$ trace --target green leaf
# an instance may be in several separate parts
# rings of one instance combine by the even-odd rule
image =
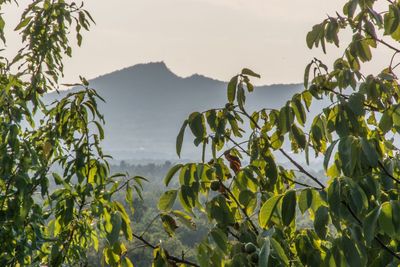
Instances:
[[[362,150],[365,156],[370,164],[371,167],[376,167],[378,164],[379,160],[379,156],[376,150],[373,145],[369,141],[364,138],[361,138],[361,144]]]
[[[309,49],[310,49],[314,46],[313,45],[317,46],[319,41],[323,35],[320,34],[323,34],[323,24],[316,24],[318,25],[314,25],[311,31],[307,34],[306,38],[306,42]]]
[[[351,204],[354,211],[358,213],[362,212],[364,210],[368,209],[368,198],[365,193],[363,189],[359,186],[359,184],[354,182],[350,179],[346,179],[348,184],[349,184],[350,190],[350,200],[351,200],[350,204]]]
[[[373,23],[369,21],[365,21],[364,23],[364,27],[367,34],[374,38],[378,38],[377,37],[374,25]]]
[[[182,185],[181,188],[181,190],[179,192],[179,196],[180,202],[182,206],[188,213],[193,214],[193,212],[192,210],[196,203],[196,197],[194,193],[192,188],[186,185]]]
[[[160,198],[158,204],[158,209],[162,211],[166,211],[170,210],[173,206],[177,196],[178,191],[176,190],[171,190],[164,192]]]
[[[357,167],[357,162],[360,160],[359,155],[360,150],[358,144],[358,140],[356,137],[352,136],[347,136],[346,138],[342,138],[339,143],[338,149],[339,155],[343,165],[342,167],[344,174],[351,177],[354,173],[356,165]]]
[[[169,170],[165,178],[164,177],[164,182],[166,186],[168,186],[171,180],[178,170],[180,170],[183,166],[182,164],[178,164],[176,165]]]
[[[386,133],[392,129],[393,125],[392,113],[391,110],[386,110],[382,115],[381,119],[379,123],[379,128],[384,132],[382,133]]]
[[[261,248],[260,254],[259,255],[259,259],[258,266],[261,267],[268,267],[269,258],[270,252],[270,239],[268,238],[266,238],[264,243]]]
[[[178,227],[176,224],[176,221],[170,215],[166,214],[162,214],[161,217],[163,227],[166,232],[167,232],[170,237],[174,236],[175,232]]]
[[[226,250],[227,252],[227,242],[228,240],[226,235],[221,229],[215,228],[211,230],[210,234],[214,241],[221,250],[225,252]]]
[[[363,265],[361,260],[361,256],[357,248],[356,248],[354,240],[352,240],[344,236],[342,238],[343,253],[344,251],[345,258],[348,264],[348,266],[366,266],[364,265]]]
[[[244,106],[246,98],[244,90],[242,86],[238,86],[237,91],[237,102],[238,104],[241,109],[244,109]]]
[[[372,55],[369,44],[365,39],[363,40],[355,43],[355,44],[357,51],[357,53],[362,62],[370,61],[372,57]]]
[[[259,78],[260,78],[262,77],[258,74],[247,68],[243,68],[241,74],[243,75],[247,75]]]
[[[355,12],[358,4],[358,0],[351,0],[345,4],[343,8],[343,13],[349,17],[349,18],[353,18]]]
[[[205,134],[206,134],[205,121],[205,120],[202,114],[198,112],[193,112],[189,117],[189,126],[192,132],[196,138],[200,139],[204,138]]]
[[[329,218],[328,212],[328,208],[324,206],[320,206],[317,210],[315,215],[314,224],[314,228],[317,234],[321,239],[325,239],[327,234]]]
[[[256,195],[251,190],[247,189],[243,190],[242,190],[239,195],[239,200],[240,204],[241,204],[245,207],[247,207],[252,201],[252,200],[256,199]]]
[[[299,128],[294,124],[292,126],[292,133],[294,138],[296,142],[299,146],[300,148],[305,149],[306,145],[306,137],[302,130]]]
[[[360,93],[355,93],[350,96],[348,104],[349,107],[356,116],[360,116],[365,114],[364,103],[364,95]]]
[[[179,157],[180,157],[182,146],[184,138],[184,133],[186,128],[188,124],[188,122],[186,119],[182,126],[177,137],[176,142],[176,151]]]
[[[32,19],[32,17],[27,17],[21,21],[16,27],[14,30],[15,31],[17,31],[21,29],[27,25],[28,25],[28,24]]]
[[[398,200],[391,200],[392,211],[393,217],[393,223],[395,227],[395,230],[398,236],[400,236],[400,201]]]
[[[372,241],[375,237],[375,231],[377,224],[378,219],[380,214],[380,207],[375,207],[371,212],[367,214],[365,219],[363,223],[363,228],[364,236],[368,245],[370,245]]]
[[[228,84],[227,91],[228,102],[233,103],[235,99],[237,86],[238,78],[238,76],[234,76],[230,81]]]
[[[295,116],[300,125],[304,126],[304,125],[306,121],[306,114],[304,106],[302,104],[300,99],[296,98],[292,100],[292,105],[291,105],[293,109]]]
[[[290,130],[294,120],[294,116],[292,107],[288,105],[284,105],[286,106],[282,107],[279,113],[279,121],[278,125],[277,125],[281,133],[284,134],[288,132]]]
[[[279,201],[282,197],[282,195],[277,195],[270,198],[266,201],[265,201],[260,210],[259,215],[259,223],[262,228],[266,228],[267,224],[268,224],[277,205]]]
[[[385,35],[389,35],[395,32],[399,26],[400,20],[399,10],[397,6],[395,5],[389,5],[389,12],[387,12],[384,16],[384,28],[385,32],[384,33]]]
[[[119,239],[119,235],[121,228],[122,221],[121,216],[119,212],[115,212],[111,215],[111,219],[112,231],[107,234],[107,238],[109,242],[111,245],[115,244],[118,240]]]
[[[291,191],[287,191],[283,197],[282,202],[282,218],[283,224],[287,226],[291,224],[291,223],[295,217],[296,205],[296,192],[293,190],[289,190]]]
[[[173,210],[171,213],[176,216],[179,221],[187,227],[192,230],[194,230],[196,229],[196,225],[192,218],[190,216],[183,212],[178,210]]]
[[[388,202],[384,202],[381,206],[381,211],[379,215],[379,225],[380,227],[384,232],[390,236],[392,236],[396,234],[395,231],[395,227],[393,223],[393,214],[391,204]]]
[[[131,261],[128,257],[123,257],[122,262],[122,267],[134,267],[134,266]]]
[[[312,190],[308,188],[305,189],[301,191],[299,198],[299,208],[302,214],[304,214],[305,211],[311,207],[313,198]]]
[[[324,169],[327,170],[329,166],[329,162],[333,151],[335,146],[339,140],[334,140],[336,141],[332,142],[328,148],[325,153],[323,165],[324,165]]]
[[[279,243],[278,241],[277,241],[273,238],[270,239],[272,248],[275,253],[278,257],[285,265],[285,266],[289,266],[289,261],[288,257],[287,257],[285,252],[282,247]]]
[[[309,111],[309,109],[312,103],[312,97],[313,97],[309,90],[305,91],[301,94],[301,95],[307,110]]]
[[[246,86],[248,90],[248,92],[253,92],[254,91],[254,87],[250,82],[246,82]]]
[[[312,62],[308,64],[305,69],[304,76],[304,87],[307,89],[308,88],[309,78],[310,73],[310,69],[313,63],[314,62]]]

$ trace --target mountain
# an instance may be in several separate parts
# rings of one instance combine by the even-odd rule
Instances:
[[[105,116],[106,123],[105,128],[106,137],[103,144],[105,150],[117,160],[125,159],[176,160],[175,145],[176,136],[183,122],[192,111],[202,111],[212,108],[225,106],[226,100],[226,89],[227,83],[196,74],[185,78],[180,77],[175,74],[162,62],[140,64],[110,73],[90,80],[90,86],[96,89],[101,96],[106,99],[106,103],[100,104],[100,110]],[[256,87],[253,93],[247,95],[247,104],[249,111],[256,110],[264,107],[277,108],[283,105],[294,93],[302,90],[302,85],[298,84],[272,85]],[[200,151],[193,146],[191,136],[187,133],[183,149],[182,158],[199,158]],[[46,96],[47,101],[64,96],[67,92],[63,90],[60,94],[52,93]]]

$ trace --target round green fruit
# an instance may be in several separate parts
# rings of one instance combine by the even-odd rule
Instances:
[[[254,253],[249,257],[251,257],[251,261],[254,263],[257,263],[259,259],[259,257],[258,253]]]
[[[253,243],[250,242],[245,245],[245,249],[246,253],[249,253],[250,254],[255,252],[257,248]]]
[[[220,182],[218,181],[214,181],[212,182],[211,183],[211,187],[210,185],[211,189],[211,190],[216,191],[218,191],[220,187]]]

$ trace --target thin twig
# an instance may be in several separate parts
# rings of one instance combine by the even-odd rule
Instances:
[[[150,222],[147,226],[146,228],[140,236],[143,237],[144,235],[150,228],[155,221],[160,215],[158,213]]]
[[[376,240],[381,246],[381,247],[389,253],[396,258],[400,260],[400,256],[395,253],[392,249],[387,246],[376,236],[375,235],[374,240]],[[349,205],[344,201],[341,201],[341,203],[345,206],[352,216],[358,223],[361,227],[363,224],[362,222],[353,211]]]
[[[312,188],[318,190],[322,189],[320,188],[318,188],[304,183],[296,181],[285,176],[282,176],[282,177],[290,182],[294,183],[295,184],[303,186],[308,188]]]
[[[325,187],[317,178],[312,175],[307,171],[298,163],[292,158],[281,148],[278,150],[295,165],[299,170],[301,172],[306,175],[314,181],[319,185],[320,185],[321,189],[324,189]],[[253,118],[244,110],[243,109],[241,113],[250,119],[254,124],[257,128],[261,130],[261,128]],[[249,154],[248,152],[247,154]]]
[[[321,183],[318,179],[307,171],[298,163],[291,157],[281,148],[279,150],[291,163],[297,167],[300,172],[306,175],[319,185],[322,188],[320,189],[324,189],[325,187],[325,185]]]
[[[258,231],[257,228],[249,216],[246,211],[241,205],[229,188],[224,185],[220,179],[220,183],[228,194],[230,195],[236,204],[242,212],[246,218],[249,222],[253,229],[256,234],[258,235]]]
[[[381,161],[378,162],[379,165],[385,173],[388,176],[393,180],[397,182],[398,183],[400,183],[400,180],[396,178],[391,174],[389,172],[385,167]]]
[[[242,151],[243,152],[249,156],[249,157],[251,156],[249,152],[242,147],[241,146],[242,143],[246,143],[250,141],[246,141],[241,143],[237,143],[235,140],[228,136],[226,136],[233,144],[234,142],[235,147],[237,147],[241,149]]]
[[[227,228],[228,232],[235,238],[238,240],[240,240],[240,238],[235,234],[234,234],[230,228]]]
[[[200,267],[199,265],[190,261],[178,258],[179,257],[172,256],[168,254],[166,254],[168,260],[176,263],[180,263],[185,264],[189,266]],[[152,244],[148,241],[144,239],[144,238],[133,233],[132,236],[137,239],[143,243],[147,246],[153,249],[153,250],[157,248],[158,247]]]

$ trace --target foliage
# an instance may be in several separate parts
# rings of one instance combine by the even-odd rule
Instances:
[[[122,189],[126,190],[127,202],[132,203],[132,190],[130,184],[134,183],[139,191],[143,178],[138,177],[129,178],[122,174],[110,175],[107,157],[101,150],[100,143],[104,136],[102,128],[103,118],[97,109],[97,101],[102,100],[84,78],[80,78],[82,90],[72,93],[48,106],[44,105],[41,100],[44,93],[58,89],[59,79],[63,74],[63,57],[73,55],[69,40],[70,32],[75,33],[78,45],[82,42],[81,29],[87,30],[93,21],[89,13],[83,9],[83,4],[58,0],[37,0],[31,2],[22,15],[20,22],[14,29],[22,36],[23,46],[13,58],[0,57],[0,222],[0,266],[48,265],[50,266],[87,264],[86,255],[88,247],[98,248],[99,238],[105,239],[103,262],[113,265],[133,266],[130,260],[124,256],[126,249],[120,237],[121,230],[127,240],[131,240],[132,236],[129,216],[123,205],[112,198],[113,194]],[[0,36],[5,46],[6,41],[4,18],[0,17]],[[62,167],[62,173],[52,172],[52,166]],[[0,1],[1,7],[15,1]]]
[[[176,148],[179,156],[186,129],[194,134],[194,145],[203,145],[203,161],[174,165],[164,179],[170,188],[162,194],[158,204],[161,222],[168,235],[173,236],[182,224],[190,230],[195,230],[195,217],[205,213],[211,229],[197,248],[197,261],[172,255],[167,245],[152,243],[132,231],[130,218],[133,211],[133,190],[140,197],[142,178],[110,173],[107,156],[102,153],[100,142],[104,135],[102,128],[103,118],[97,108],[97,101],[103,101],[83,77],[80,85],[83,89],[47,106],[40,101],[45,92],[57,90],[63,71],[63,57],[72,55],[68,34],[75,32],[78,45],[82,42],[81,29],[88,30],[93,20],[81,4],[59,0],[35,0],[28,6],[15,30],[21,34],[23,47],[12,59],[0,57],[0,229],[0,266],[41,265],[87,265],[88,248],[98,249],[101,242],[103,264],[132,266],[124,240],[134,240],[153,250],[153,266],[397,266],[400,262],[400,204],[399,187],[400,163],[396,139],[400,126],[399,87],[395,73],[397,55],[400,51],[396,46],[400,40],[400,4],[396,1],[348,0],[342,11],[313,27],[305,39],[309,48],[321,46],[325,53],[327,42],[339,46],[339,32],[351,29],[352,39],[331,68],[316,58],[306,67],[303,92],[296,94],[279,110],[266,108],[249,113],[246,106],[246,93],[255,90],[249,79],[260,75],[247,68],[230,80],[227,89],[228,103],[223,108],[191,113],[178,134]],[[378,46],[393,51],[393,56],[387,66],[377,75],[360,73],[363,63],[372,60],[372,50]],[[296,160],[301,155],[308,164],[312,153],[324,159],[322,164],[329,179],[327,183]],[[331,103],[312,119],[306,118],[314,100],[327,99]],[[277,161],[278,153],[294,165],[293,170]],[[0,17],[0,37],[5,44],[5,21]],[[124,189],[128,212],[120,199],[115,198]],[[386,4],[386,10],[377,11],[377,2]],[[310,223],[300,224],[302,216]],[[2,0],[0,7],[11,2]],[[61,167],[62,172],[52,171]]]
[[[161,196],[159,205],[161,216],[165,216],[164,226],[167,232],[173,233],[181,218],[172,207],[177,200],[182,206],[182,224],[186,224],[198,212],[206,213],[212,227],[204,241],[197,248],[197,263],[188,264],[196,266],[397,266],[400,262],[400,160],[397,145],[397,135],[400,130],[400,91],[395,71],[398,66],[396,56],[400,51],[396,46],[400,40],[400,4],[396,1],[350,0],[343,6],[343,13],[326,19],[307,34],[306,40],[309,48],[321,46],[325,53],[327,42],[339,46],[339,31],[351,30],[352,40],[346,45],[342,56],[335,60],[331,68],[316,58],[306,67],[304,79],[304,91],[295,95],[279,110],[265,108],[259,111],[247,112],[246,93],[254,90],[249,78],[260,76],[249,69],[243,69],[241,73],[232,78],[227,87],[228,102],[224,108],[192,113],[184,123],[177,138],[176,153],[180,154],[185,131],[189,129],[195,137],[194,144],[203,146],[203,161],[175,165],[165,179],[166,186],[177,177],[179,185],[167,191]],[[365,75],[360,71],[363,63],[372,60],[372,49],[378,48],[393,51],[393,56],[387,66],[377,75]],[[312,154],[323,159],[323,167],[329,179],[326,184],[307,170],[307,165],[296,161],[301,156],[308,163]],[[313,118],[306,118],[313,102],[322,99],[330,100],[329,105]],[[174,262],[164,250],[156,248],[154,266],[166,266]],[[300,212],[312,222],[311,227],[300,227],[296,221]],[[293,164],[293,169],[289,169],[277,161],[278,153]],[[381,12],[376,9],[377,2],[387,8]],[[302,175],[308,176],[311,182],[305,182],[298,178]]]
[[[180,255],[184,254],[184,258],[188,260],[194,261],[197,244],[201,241],[208,231],[209,226],[207,218],[201,214],[195,219],[196,229],[184,227],[180,227],[176,229],[175,234],[171,236],[163,230],[162,221],[157,206],[157,200],[162,193],[163,187],[163,179],[171,165],[168,161],[163,164],[152,164],[154,163],[136,165],[124,163],[118,165],[110,165],[112,172],[128,172],[147,177],[151,177],[151,180],[143,185],[142,199],[135,197],[133,204],[135,209],[135,213],[131,218],[134,232],[146,239],[149,243],[156,244],[162,240],[161,245],[172,255]],[[152,251],[147,248],[140,240],[135,239],[125,244],[127,251],[126,256],[137,266],[150,266],[153,258]],[[88,254],[90,266],[101,266],[101,261],[100,256],[93,250]],[[114,198],[119,199],[124,199],[124,192],[115,193]],[[175,209],[179,209],[179,203],[175,203]],[[103,245],[100,242],[99,249]]]

